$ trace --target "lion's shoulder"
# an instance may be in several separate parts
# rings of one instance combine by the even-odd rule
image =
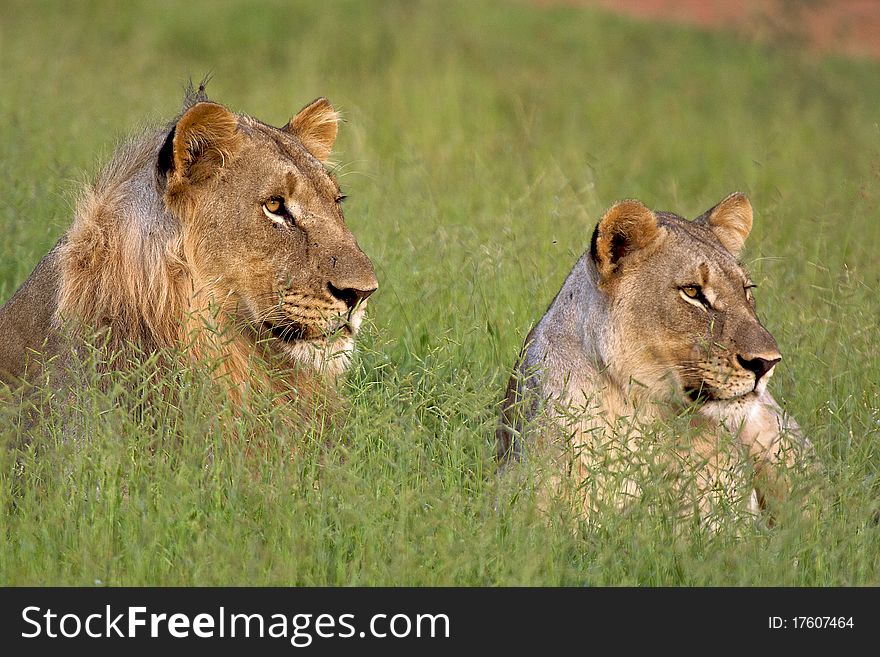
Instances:
[[[39,367],[42,357],[54,355],[56,336],[53,327],[53,318],[56,311],[60,281],[59,262],[59,249],[63,240],[42,258],[28,279],[0,309],[0,338],[3,342],[3,347],[0,351],[0,380],[12,384],[24,378],[25,372],[34,367]]]

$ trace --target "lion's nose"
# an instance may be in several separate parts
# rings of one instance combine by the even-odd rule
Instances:
[[[336,298],[344,302],[350,310],[367,299],[372,293],[376,291],[377,287],[372,287],[365,289],[360,289],[352,287],[344,288],[338,288],[331,283],[328,283],[328,288],[331,294]]]
[[[742,367],[753,372],[756,378],[755,380],[756,384],[760,381],[762,377],[766,374],[781,360],[781,356],[771,358],[755,357],[747,359],[741,356],[737,356],[738,361]]]

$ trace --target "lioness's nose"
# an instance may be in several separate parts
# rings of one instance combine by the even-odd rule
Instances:
[[[781,356],[768,358],[760,357],[745,358],[742,356],[737,356],[738,361],[742,367],[753,372],[756,378],[756,383],[776,365],[781,360]]]
[[[377,289],[377,285],[366,289],[361,289],[353,287],[343,288],[338,288],[331,283],[328,283],[328,288],[331,294],[336,298],[346,303],[348,308],[354,308],[357,304],[366,300]]]

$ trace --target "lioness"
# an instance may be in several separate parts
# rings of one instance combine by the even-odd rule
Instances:
[[[778,476],[810,443],[767,391],[767,384],[781,356],[775,341],[756,316],[752,281],[737,258],[752,227],[752,208],[746,196],[735,192],[692,222],[669,212],[653,212],[635,199],[615,203],[596,226],[589,250],[579,259],[544,316],[527,337],[502,407],[502,420],[496,436],[498,458],[504,465],[523,456],[531,444],[553,455],[550,480],[557,487],[572,479],[585,512],[594,507],[596,496],[612,498],[617,506],[640,491],[630,476],[615,477],[639,451],[654,448],[644,429],[690,410],[691,436],[687,445],[677,444],[672,451],[678,459],[696,464],[700,513],[711,514],[710,495],[743,493],[752,512],[785,495],[785,478]],[[754,460],[754,478],[747,478],[745,491],[735,490],[744,481],[736,476],[737,445]]]
[[[94,183],[81,195],[69,230],[0,311],[0,379],[13,386],[33,380],[48,357],[67,357],[79,337],[97,334],[113,348],[136,347],[137,352],[148,355],[159,350],[175,350],[189,357],[214,356],[233,396],[255,381],[251,358],[261,359],[273,381],[300,399],[346,369],[368,297],[378,288],[372,265],[345,224],[342,211],[343,193],[325,167],[337,134],[338,115],[324,97],[306,106],[280,129],[210,102],[202,86],[187,91],[182,113],[164,129],[147,132],[120,147]]]

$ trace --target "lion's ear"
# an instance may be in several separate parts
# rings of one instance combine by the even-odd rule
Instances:
[[[307,150],[315,156],[320,162],[325,162],[329,157],[337,135],[339,115],[326,98],[321,97],[309,104],[293,117],[283,130],[296,136]]]
[[[194,185],[210,178],[224,165],[229,163],[238,151],[240,136],[237,131],[238,121],[234,114],[219,104],[208,102],[199,102],[185,112],[173,129],[173,136],[169,135],[172,153],[170,168],[179,179]],[[160,152],[160,167],[164,155]]]
[[[748,198],[742,192],[735,192],[727,197],[696,220],[710,227],[713,232],[724,248],[735,256],[739,255],[751,230],[753,221],[753,210]]]
[[[600,275],[604,279],[609,277],[616,271],[621,260],[631,253],[648,245],[658,236],[659,231],[656,215],[641,202],[634,200],[625,200],[615,204],[608,210],[599,223],[593,235],[591,247],[591,253]]]

